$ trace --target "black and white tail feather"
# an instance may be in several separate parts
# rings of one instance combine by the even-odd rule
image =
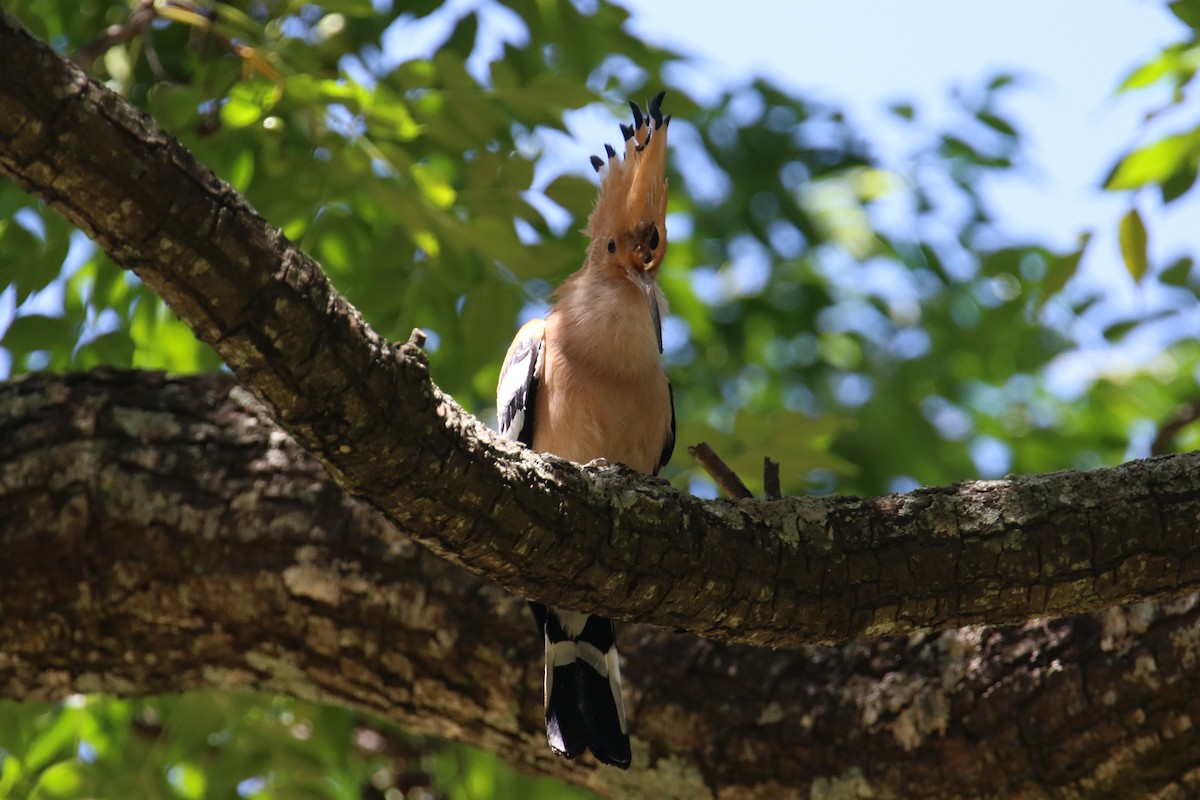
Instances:
[[[558,754],[571,759],[588,750],[603,763],[625,769],[631,765],[631,755],[613,623],[609,618],[555,608],[533,601],[529,603],[545,645],[545,715],[548,744]],[[501,436],[532,446],[537,393],[543,366],[544,320],[527,322],[513,342],[501,372],[498,389],[498,419]]]

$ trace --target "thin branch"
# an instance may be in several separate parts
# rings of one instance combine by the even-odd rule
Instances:
[[[93,61],[115,46],[129,41],[140,35],[157,17],[154,0],[140,0],[127,21],[111,25],[100,34],[78,49],[71,57],[74,62],[85,68],[89,68]]]
[[[735,499],[751,499],[753,495],[740,478],[712,449],[707,443],[702,442],[687,448],[689,453],[697,462],[712,478],[718,487],[728,496]]]
[[[1161,425],[1151,446],[1150,453],[1153,457],[1170,453],[1176,436],[1185,428],[1200,419],[1200,397],[1179,406],[1168,420]]]
[[[150,24],[158,18],[184,25],[204,35],[210,35],[242,61],[243,70],[248,73],[257,73],[278,84],[282,81],[282,75],[257,49],[235,39],[218,29],[213,23],[218,17],[218,11],[188,0],[140,0],[126,22],[109,26],[105,31],[79,49],[72,57],[72,61],[85,68],[114,46],[130,41],[143,33],[148,33]],[[158,75],[161,71],[161,65],[152,46],[148,45],[147,57],[151,67]]]
[[[764,457],[764,498],[771,500],[776,500],[781,499],[780,470],[780,463],[768,457]]]

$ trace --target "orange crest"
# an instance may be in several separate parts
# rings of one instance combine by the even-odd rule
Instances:
[[[666,230],[665,222],[668,188],[665,172],[667,149],[667,133],[670,117],[661,115],[661,102],[666,92],[661,92],[648,103],[648,112],[645,116],[638,105],[630,100],[635,125],[620,125],[625,141],[624,157],[619,159],[615,150],[606,144],[607,161],[593,155],[591,162],[602,178],[596,203],[583,232],[591,238],[613,236],[644,228],[647,223],[655,225],[665,238]]]

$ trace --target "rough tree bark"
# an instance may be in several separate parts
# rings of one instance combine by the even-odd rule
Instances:
[[[158,374],[100,371],[67,377],[31,376],[0,386],[0,633],[0,697],[54,699],[73,692],[170,693],[192,689],[263,690],[360,707],[415,729],[482,746],[525,766],[615,797],[704,798],[1191,797],[1199,790],[1200,604],[1192,597],[999,630],[983,628],[786,651],[722,644],[636,625],[623,628],[636,762],[629,774],[551,757],[540,727],[540,645],[523,602],[413,544],[379,513],[345,493],[270,418],[267,412],[225,375],[170,380]]]
[[[126,431],[129,450],[86,454],[100,477],[82,477],[74,459],[37,481],[23,477],[22,445],[48,464],[60,449],[49,426],[14,411],[0,442],[23,441],[4,462],[4,547],[21,558],[2,574],[4,685],[11,696],[59,696],[70,690],[176,691],[191,685],[267,687],[359,705],[562,772],[611,793],[635,789],[645,796],[703,796],[706,787],[733,797],[799,793],[952,796],[957,792],[1099,794],[1129,787],[1187,793],[1193,784],[1196,621],[1192,599],[1000,632],[977,629],[782,654],[642,632],[629,653],[643,772],[624,776],[565,767],[544,757],[524,665],[514,606],[479,582],[410,549],[391,524],[448,559],[540,600],[696,631],[715,639],[786,646],[987,623],[1002,624],[1144,598],[1182,597],[1200,586],[1195,530],[1200,516],[1197,456],[1175,456],[1104,470],[938,488],[884,498],[793,498],[776,502],[703,502],[619,470],[589,471],[501,444],[432,385],[418,348],[392,346],[375,335],[312,262],[150,120],[3,18],[0,22],[0,171],[66,215],[154,289],[218,352],[282,427],[364,505],[336,495],[340,524],[312,499],[334,491],[309,461],[292,476],[289,458],[245,487],[235,466],[199,467],[187,442],[213,432],[196,403],[145,452],[127,416],[95,417],[90,435]],[[78,402],[104,409],[106,394],[92,386]],[[488,627],[471,596],[505,620]],[[194,651],[197,637],[212,639],[211,661]],[[106,474],[139,500],[125,505]],[[221,406],[219,381],[206,398]],[[270,521],[251,525],[260,506]]]

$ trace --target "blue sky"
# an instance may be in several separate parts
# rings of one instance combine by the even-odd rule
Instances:
[[[714,83],[760,73],[787,87],[847,107],[867,129],[882,130],[883,109],[889,101],[912,100],[922,109],[946,109],[949,87],[974,83],[1001,70],[1025,76],[1006,104],[1028,138],[1035,171],[997,189],[995,196],[1015,232],[1030,232],[1068,246],[1080,230],[1116,220],[1123,207],[1112,198],[1102,198],[1096,188],[1117,154],[1132,140],[1151,101],[1148,97],[1113,98],[1113,88],[1139,60],[1179,37],[1180,26],[1165,8],[1165,3],[1112,0],[1089,2],[923,0],[901,3],[866,0],[786,3],[744,0],[730,13],[731,4],[680,0],[622,0],[632,14],[632,28],[644,38],[696,56],[703,69],[689,75],[710,74]]]
[[[1066,249],[1086,230],[1095,233],[1080,270],[1079,286],[1104,289],[1107,299],[1071,330],[1081,348],[1057,362],[1049,378],[1061,391],[1073,395],[1098,373],[1127,371],[1161,348],[1163,337],[1200,336],[1200,320],[1174,319],[1172,331],[1160,331],[1117,348],[1102,337],[1102,326],[1123,315],[1142,314],[1166,302],[1155,286],[1137,286],[1123,267],[1116,235],[1118,220],[1128,207],[1129,197],[1103,193],[1099,186],[1118,155],[1147,135],[1143,116],[1168,98],[1164,90],[1114,96],[1117,85],[1140,62],[1183,36],[1184,29],[1160,0],[1096,0],[1088,2],[925,0],[897,3],[869,0],[788,3],[744,0],[738,4],[676,0],[618,0],[632,13],[631,28],[646,40],[694,56],[695,65],[686,71],[689,89],[701,95],[758,73],[806,96],[843,106],[893,165],[901,168],[904,153],[884,112],[889,102],[910,101],[935,120],[950,117],[950,89],[956,85],[970,87],[1003,70],[1022,76],[1017,88],[1007,94],[1004,109],[1024,136],[1029,167],[985,186],[1003,229],[1016,238],[1030,238]],[[1164,211],[1146,197],[1138,202],[1150,228],[1151,268],[1200,249],[1200,202],[1194,192]],[[1158,132],[1189,118],[1186,109],[1155,122]]]

